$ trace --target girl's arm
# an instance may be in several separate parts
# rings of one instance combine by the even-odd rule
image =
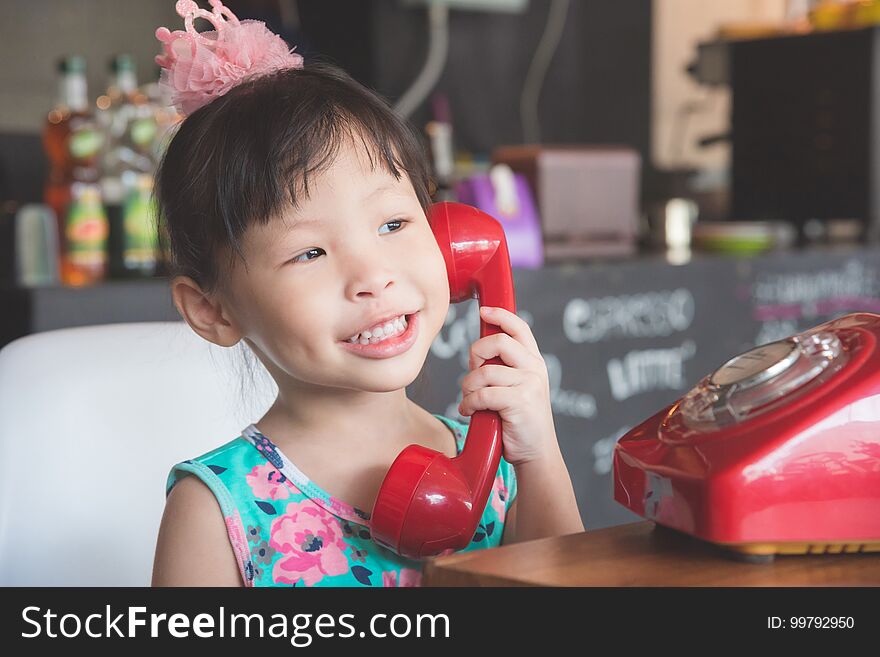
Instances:
[[[517,481],[517,498],[508,510],[502,542],[506,544],[553,536],[583,532],[584,530],[568,471],[558,447],[539,459],[515,466]]]
[[[230,544],[221,510],[211,490],[195,476],[188,476],[175,484],[167,498],[157,542],[152,581],[152,586],[224,586],[239,587],[243,584],[235,556]]]

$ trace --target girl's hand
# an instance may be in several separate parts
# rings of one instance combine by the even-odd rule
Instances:
[[[515,466],[535,460],[558,449],[550,404],[549,380],[546,365],[528,324],[514,313],[499,307],[480,307],[480,316],[485,322],[499,326],[503,332],[480,338],[470,348],[470,372],[462,379],[463,398],[458,411],[465,417],[479,410],[497,411],[501,416],[503,437],[503,455],[506,461]],[[505,365],[492,364],[481,366],[485,361],[498,355]]]

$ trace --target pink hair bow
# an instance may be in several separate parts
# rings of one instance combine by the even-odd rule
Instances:
[[[162,68],[160,84],[166,86],[171,94],[172,101],[181,113],[188,115],[212,100],[226,93],[243,79],[269,73],[284,68],[303,68],[303,57],[293,52],[281,38],[269,30],[262,21],[248,20],[241,21],[219,0],[209,0],[212,12],[201,9],[194,0],[178,0],[175,9],[184,20],[186,30],[169,31],[166,27],[157,28],[155,36],[162,43],[164,52],[154,59]],[[199,33],[193,27],[194,18],[204,18],[214,26],[216,30]]]

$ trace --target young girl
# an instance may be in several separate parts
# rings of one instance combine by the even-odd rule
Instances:
[[[426,411],[407,398],[405,388],[416,379],[447,314],[450,293],[443,259],[426,217],[431,203],[425,154],[415,134],[374,94],[337,69],[320,63],[306,66],[260,23],[237,20],[216,0],[211,14],[184,0],[177,9],[187,20],[187,32],[156,31],[165,46],[163,81],[172,86],[178,106],[188,115],[172,139],[156,180],[162,226],[171,243],[173,300],[184,320],[204,339],[227,348],[244,341],[279,385],[277,399],[263,417],[217,449],[173,467],[167,482],[167,500],[156,549],[153,585],[296,586],[403,586],[420,584],[422,562],[405,559],[371,541],[370,514],[381,482],[400,450],[415,442],[452,457],[461,452],[468,428],[465,423]],[[547,370],[529,326],[508,310],[483,308],[482,316],[505,331],[473,343],[460,411],[464,418],[483,408],[501,413],[504,452],[493,491],[468,550],[583,530],[570,479],[558,447],[551,413]],[[197,35],[191,26],[193,17],[206,17],[218,28],[214,35]],[[479,365],[497,355],[506,365]],[[387,342],[403,331],[407,339]]]

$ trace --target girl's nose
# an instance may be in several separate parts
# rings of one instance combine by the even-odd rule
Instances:
[[[384,263],[377,258],[363,254],[346,258],[347,294],[348,298],[355,299],[361,296],[379,296],[395,281],[395,275],[388,266],[387,259]]]
[[[368,279],[363,280],[353,284],[354,297],[365,296],[378,296],[382,294],[384,290],[390,286],[393,281],[390,275],[379,274]]]

